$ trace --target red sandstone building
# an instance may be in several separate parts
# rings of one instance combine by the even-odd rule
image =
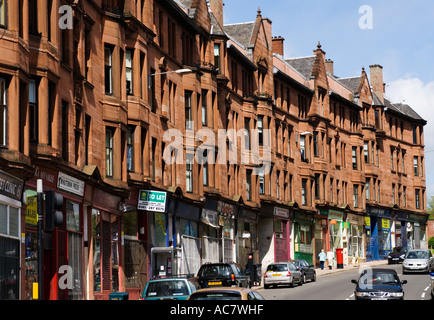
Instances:
[[[374,65],[356,77],[342,78],[333,73],[333,63],[319,44],[310,57],[284,58],[282,37],[272,37],[272,22],[258,11],[252,22],[224,25],[222,0],[177,1],[89,0],[77,1],[22,0],[4,2],[0,7],[0,27],[4,33],[0,41],[0,95],[2,103],[0,163],[0,177],[4,182],[0,192],[0,250],[8,248],[8,255],[0,251],[2,269],[0,299],[33,299],[37,275],[36,182],[42,178],[44,191],[54,190],[64,196],[63,225],[45,233],[44,266],[44,299],[107,299],[111,292],[126,291],[132,300],[138,298],[147,281],[154,275],[196,273],[202,262],[237,261],[243,268],[252,252],[255,264],[301,257],[314,264],[319,250],[342,250],[346,265],[360,259],[384,259],[393,246],[423,247],[427,244],[423,126],[427,123],[407,105],[390,103],[385,96],[381,65]],[[140,205],[144,190],[163,193],[165,199],[162,211],[148,210]],[[61,266],[69,266],[73,272],[73,285],[63,290]],[[59,27],[59,20],[71,23],[72,29]],[[172,144],[177,137],[182,139],[180,148]]]

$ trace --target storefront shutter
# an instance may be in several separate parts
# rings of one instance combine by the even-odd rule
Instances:
[[[110,222],[106,221],[102,221],[102,286],[103,290],[111,290],[110,256],[111,252],[111,241],[110,226]]]

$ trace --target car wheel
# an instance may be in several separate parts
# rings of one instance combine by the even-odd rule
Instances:
[[[305,284],[306,282],[306,275],[304,274],[302,274],[301,281],[302,284]]]
[[[315,271],[311,280],[313,282],[317,281],[316,280],[316,273]]]
[[[270,287],[270,285],[266,284],[264,284],[264,289],[269,289]]]
[[[304,279],[304,275],[302,275],[299,280],[298,286],[301,286],[305,283]]]
[[[294,288],[294,278],[293,276],[291,283],[289,283],[290,288]]]

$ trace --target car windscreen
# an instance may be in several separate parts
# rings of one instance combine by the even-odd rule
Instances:
[[[426,251],[411,251],[407,253],[406,258],[407,259],[428,259],[428,252]]]
[[[232,272],[231,271],[230,267],[226,265],[214,265],[210,266],[204,266],[200,271],[198,275],[200,277],[209,277],[226,276],[230,276]]]
[[[190,300],[241,300],[241,294],[236,292],[200,292],[202,293],[197,293],[193,294],[190,296]]]
[[[189,295],[188,287],[185,281],[179,280],[170,280],[166,281],[157,281],[149,283],[146,293],[146,298],[161,297],[174,297],[178,296]]]
[[[273,265],[269,265],[267,268],[267,272],[275,272],[288,271],[288,267],[287,264],[277,264]]]
[[[395,286],[400,284],[399,278],[398,278],[397,274],[384,272],[366,272],[366,273],[362,275],[359,279],[359,287],[364,288],[368,288],[374,286],[379,286],[390,285]]]

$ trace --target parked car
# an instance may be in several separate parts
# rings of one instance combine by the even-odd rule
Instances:
[[[199,285],[196,277],[192,275],[190,276],[158,277],[153,279],[148,282],[142,294],[142,300],[185,300],[194,292],[199,289]]]
[[[369,269],[363,270],[359,278],[351,280],[352,283],[356,284],[355,293],[355,300],[387,300],[391,299],[398,300],[404,300],[404,295],[403,284],[407,283],[407,280],[400,280],[396,271],[392,269],[378,268]]]
[[[201,289],[193,293],[187,300],[265,300],[258,292],[250,288],[224,287],[215,287],[209,288]]]
[[[402,265],[403,274],[410,272],[420,272],[429,273],[430,271],[434,271],[434,259],[432,254],[429,249],[412,249],[414,250],[409,250],[406,254],[405,258]]]
[[[286,284],[293,287],[296,282],[300,286],[303,284],[301,271],[297,270],[296,266],[291,262],[276,262],[268,265],[266,271],[264,275],[264,288],[267,289],[272,285]]]
[[[201,288],[205,288],[217,286],[225,286],[229,287],[233,286],[238,287],[244,287],[246,288],[251,287],[250,278],[246,275],[244,273],[242,269],[238,264],[234,263],[206,263],[201,266],[198,272],[197,277]]]
[[[405,258],[405,254],[407,253],[407,249],[408,248],[399,246],[400,247],[394,247],[393,249],[388,256],[388,264],[392,264],[401,263],[403,262]]]
[[[306,283],[306,280],[311,280],[312,282],[316,281],[316,272],[313,265],[310,265],[306,260],[300,259],[296,259],[298,260],[293,260],[289,261],[292,262],[295,266],[298,271],[301,271],[302,280],[303,284]]]

